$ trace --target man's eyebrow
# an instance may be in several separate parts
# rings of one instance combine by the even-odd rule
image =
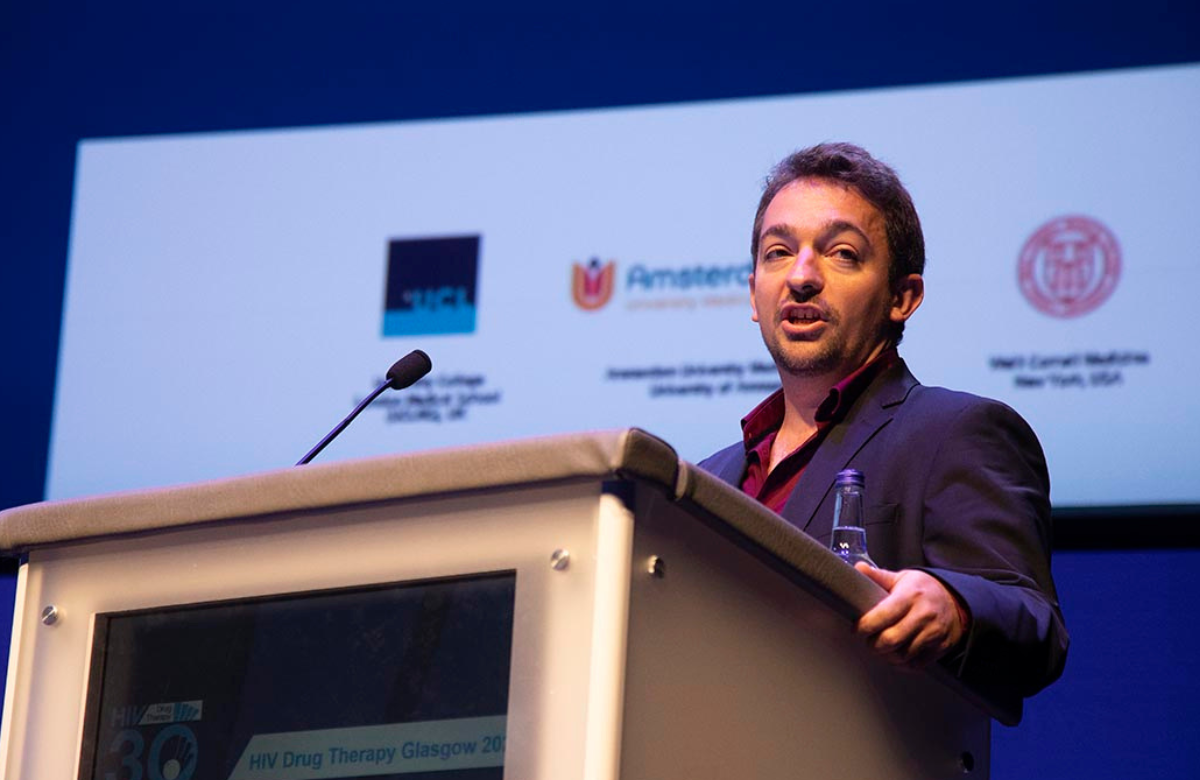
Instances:
[[[828,240],[837,235],[843,232],[852,232],[859,236],[866,243],[868,248],[873,249],[873,243],[868,235],[859,227],[855,224],[845,220],[832,220],[824,225],[819,235],[819,239],[823,241]]]
[[[796,240],[796,233],[788,224],[775,224],[763,229],[760,236],[760,240],[770,236],[774,236],[791,240]]]
[[[835,219],[828,222],[823,225],[818,236],[818,241],[825,241],[843,232],[853,232],[865,241],[869,248],[873,248],[873,244],[869,236],[855,224],[845,220]],[[760,241],[770,236],[774,236],[793,241],[797,240],[797,233],[789,224],[774,224],[764,228],[760,236]]]

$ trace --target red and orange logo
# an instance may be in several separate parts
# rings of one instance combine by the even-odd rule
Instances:
[[[572,278],[572,297],[577,306],[587,311],[599,310],[609,302],[613,294],[616,269],[616,262],[611,260],[602,265],[598,258],[593,257],[587,264],[573,263]]]

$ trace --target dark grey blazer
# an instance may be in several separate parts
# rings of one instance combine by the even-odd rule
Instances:
[[[1002,403],[942,388],[921,386],[901,360],[869,386],[843,419],[830,430],[801,477],[781,516],[820,541],[828,542],[833,524],[833,481],[839,469],[856,468],[865,474],[868,547],[874,561],[887,569],[920,568],[939,578],[961,598],[971,614],[971,628],[962,651],[942,661],[960,676],[983,689],[1030,696],[1060,676],[1069,642],[1050,572],[1050,525],[1049,480],[1043,452],[1032,430],[1018,414]],[[739,485],[746,469],[744,445],[738,442],[698,464],[730,484]]]

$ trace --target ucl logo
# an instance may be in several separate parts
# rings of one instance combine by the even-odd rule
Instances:
[[[389,242],[386,286],[382,330],[383,337],[473,333],[476,326],[478,265],[480,235],[469,236],[411,239],[394,239]]]

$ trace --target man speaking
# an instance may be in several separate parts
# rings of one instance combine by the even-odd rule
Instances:
[[[816,539],[828,543],[833,523],[833,482],[840,469],[855,468],[866,476],[866,538],[878,570],[860,562],[858,569],[889,593],[859,620],[857,630],[874,649],[895,664],[918,667],[937,662],[979,686],[1030,696],[1060,676],[1069,642],[1050,573],[1049,481],[1043,452],[1032,430],[1014,411],[997,401],[919,384],[897,352],[905,324],[923,302],[924,238],[912,199],[892,169],[853,144],[827,143],[793,153],[772,171],[757,209],[752,236],[751,311],[777,367],[782,387],[742,419],[743,439],[699,464],[752,496]]]

